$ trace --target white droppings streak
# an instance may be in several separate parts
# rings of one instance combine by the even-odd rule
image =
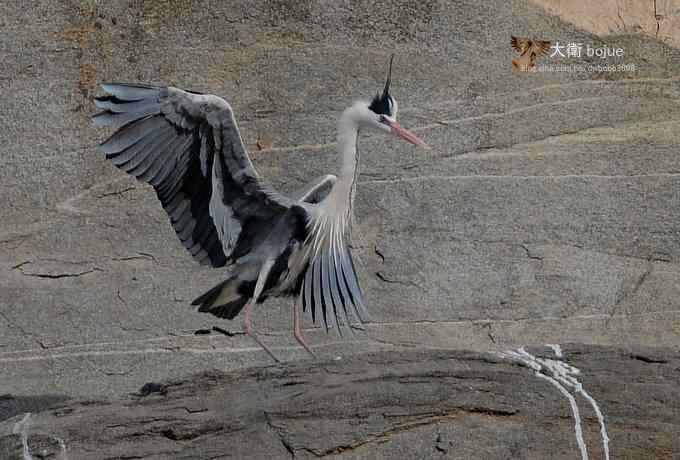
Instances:
[[[605,460],[609,460],[609,438],[607,432],[603,414],[598,405],[592,396],[586,392],[581,383],[574,376],[580,374],[580,370],[562,361],[558,361],[550,359],[535,358],[539,363],[551,371],[553,375],[558,381],[582,395],[591,405],[598,419],[603,446],[603,451],[605,455]],[[554,352],[558,357],[562,355],[560,350],[560,354]]]
[[[545,346],[553,350],[554,355],[559,358],[563,357],[563,352],[562,354],[561,346],[558,344],[546,344]]]
[[[563,385],[554,378],[542,373],[543,368],[534,356],[529,353],[523,347],[515,351],[499,352],[500,357],[513,360],[518,361],[530,368],[534,370],[536,376],[546,380],[552,384],[569,400],[572,412],[575,422],[575,432],[576,438],[581,454],[582,460],[589,460],[586,446],[583,438],[580,415],[575,399]]]
[[[600,429],[603,445],[603,449],[605,457],[605,460],[610,460],[609,451],[609,438],[607,432],[603,414],[595,400],[581,387],[578,392],[585,398],[589,401],[595,412],[598,419],[600,425]]]
[[[575,421],[574,426],[575,434],[581,455],[582,460],[588,460],[588,454],[582,431],[580,414],[576,400],[570,392],[556,380],[553,378],[541,373],[539,370],[534,373],[538,377],[549,381],[569,400],[573,416]]]
[[[24,415],[21,421],[16,423],[13,428],[13,434],[20,434],[22,443],[23,451],[23,460],[34,460],[30,452],[28,444],[28,432],[30,425],[30,421],[31,413],[29,412]]]
[[[58,437],[54,436],[54,437],[58,442],[60,447],[61,455],[61,460],[68,460],[67,452],[66,447],[64,440]]]
[[[575,376],[580,374],[580,370],[562,361],[550,359],[538,358],[528,353],[523,347],[515,351],[499,352],[500,357],[517,361],[534,370],[536,376],[548,381],[556,387],[569,401],[575,421],[575,435],[581,454],[582,460],[588,460],[587,449],[583,437],[580,414],[576,400],[568,388],[572,389],[584,397],[591,405],[599,421],[605,460],[609,460],[609,440],[603,414],[593,397],[586,392],[582,385]],[[561,348],[558,344],[545,344],[548,348],[552,349],[556,357],[564,357]],[[546,369],[550,375],[545,374]]]

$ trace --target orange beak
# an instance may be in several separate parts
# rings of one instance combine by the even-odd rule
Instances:
[[[430,148],[426,143],[419,138],[413,133],[401,127],[396,121],[392,121],[386,118],[385,117],[384,123],[388,125],[391,129],[391,134],[417,146],[424,148],[429,150]]]

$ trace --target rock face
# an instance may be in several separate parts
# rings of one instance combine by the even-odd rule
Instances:
[[[118,396],[136,390],[145,381],[163,381],[211,368],[227,370],[268,363],[267,357],[242,335],[221,335],[213,326],[236,332],[240,326],[194,312],[188,302],[221,279],[224,274],[197,267],[177,240],[152,191],[115,170],[93,147],[107,135],[89,124],[98,81],[145,80],[210,91],[229,98],[258,170],[284,192],[298,189],[314,176],[336,171],[334,133],[337,114],[357,97],[370,97],[381,87],[389,54],[395,52],[394,93],[399,101],[401,123],[423,137],[433,148],[427,155],[395,140],[364,134],[359,142],[362,155],[356,206],[355,244],[362,283],[374,322],[352,338],[330,336],[308,324],[306,333],[322,358],[381,350],[426,347],[502,350],[529,344],[574,342],[680,347],[679,133],[680,91],[678,51],[647,35],[633,33],[600,38],[525,1],[356,1],[110,2],[45,0],[32,9],[17,1],[4,5],[0,30],[3,69],[0,73],[0,193],[0,395],[67,394],[84,397]],[[625,58],[610,63],[637,65],[631,72],[539,72],[530,75],[511,73],[511,33],[625,48]],[[290,336],[290,302],[269,302],[255,311],[256,327],[281,358],[290,361],[304,356]],[[543,56],[538,63],[598,64],[599,57],[559,61]],[[256,140],[267,138],[273,146],[257,152]]]
[[[440,459],[565,459],[584,458],[641,459],[667,459],[679,457],[680,354],[666,350],[633,350],[571,345],[521,350],[502,355],[444,351],[386,352],[327,362],[306,362],[226,373],[211,371],[163,384],[146,384],[138,395],[110,401],[74,400],[60,403],[39,413],[21,414],[0,423],[0,456],[6,460],[25,459],[24,451],[35,458],[70,459],[190,459],[247,458],[251,459],[316,458],[365,459],[397,458]]]
[[[549,13],[600,36],[615,35],[630,33],[641,33],[676,47],[680,46],[680,0],[653,0],[649,2],[644,2],[633,0],[605,0],[594,3],[580,0],[575,1],[547,0],[530,0],[535,4],[542,6]]]

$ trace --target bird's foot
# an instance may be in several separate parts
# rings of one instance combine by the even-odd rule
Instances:
[[[311,355],[316,359],[317,358],[303,337],[301,331],[301,325],[300,316],[297,304],[293,304],[293,334],[298,343]]]
[[[248,303],[245,308],[243,324],[242,325],[244,333],[251,337],[277,364],[282,363],[263,342],[259,338],[255,333],[252,327],[251,320],[252,303]]]
[[[294,331],[294,336],[297,341],[310,355],[316,359],[317,358],[316,354],[312,351],[310,347],[306,342],[300,332],[301,331]]]
[[[280,364],[281,362],[265,344],[261,341],[257,335],[250,333],[248,335],[253,338],[253,339],[277,364]]]

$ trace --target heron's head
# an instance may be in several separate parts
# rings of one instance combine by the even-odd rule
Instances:
[[[390,59],[388,73],[385,85],[382,94],[378,93],[369,103],[363,103],[361,108],[360,125],[376,129],[395,136],[418,146],[429,148],[424,142],[411,132],[401,127],[397,121],[398,104],[394,97],[390,94],[391,74],[393,55]]]

